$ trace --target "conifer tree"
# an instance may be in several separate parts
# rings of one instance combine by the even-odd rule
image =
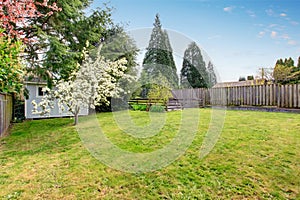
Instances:
[[[38,75],[47,80],[50,85],[53,79],[68,79],[72,71],[77,68],[77,63],[82,63],[83,58],[81,53],[85,46],[87,39],[92,45],[88,48],[94,49],[102,38],[105,38],[107,31],[112,26],[111,15],[111,11],[110,7],[98,8],[89,15],[86,15],[85,13],[92,1],[86,0],[79,1],[75,0],[62,0],[58,1],[54,0],[49,0],[48,4],[56,3],[57,7],[62,11],[57,12],[52,15],[45,15],[45,13],[49,13],[50,8],[37,5],[37,11],[41,13],[42,17],[31,19],[26,22],[27,26],[19,27],[18,31],[22,31],[25,37],[36,42],[31,43],[26,46],[25,53],[26,62],[29,70],[34,74]]]
[[[288,84],[299,83],[300,81],[300,69],[298,66],[294,66],[294,61],[290,56],[287,60],[287,58],[284,59],[284,63],[282,59],[277,60],[273,72],[274,79],[276,83],[284,84]],[[299,62],[299,59],[298,60]],[[299,66],[299,63],[298,64]]]
[[[170,78],[171,82],[172,80],[171,85],[173,81],[173,87],[176,88],[178,87],[178,83],[179,79],[177,73],[176,73],[177,71],[176,66],[173,55],[173,51],[171,46],[168,34],[166,30],[164,30],[165,41],[166,43],[166,48],[168,56],[168,60],[169,64],[168,65],[172,70],[173,73],[170,74],[171,80]]]
[[[294,67],[294,60],[290,57],[287,59],[286,57],[284,64],[286,67]]]
[[[284,65],[284,63],[282,59],[278,59],[276,63],[276,65]]]
[[[141,83],[143,86],[143,97],[149,92],[147,92],[151,86],[150,82],[154,80],[160,74],[166,78],[172,88],[178,88],[178,76],[177,76],[175,63],[173,58],[171,45],[166,31],[162,29],[162,27],[158,13],[156,16],[149,43],[143,62],[143,68],[141,76]]]
[[[210,83],[209,87],[213,87],[217,82],[217,78],[215,73],[213,64],[209,61],[207,68],[208,75],[209,81],[209,85]]]
[[[200,48],[199,48],[195,42],[192,42],[185,51],[184,53],[184,57],[181,72],[181,87],[186,88],[208,88],[210,85],[209,80],[208,73],[205,66],[205,63],[202,56]]]

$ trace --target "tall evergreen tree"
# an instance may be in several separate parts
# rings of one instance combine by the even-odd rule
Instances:
[[[294,67],[294,60],[290,57],[287,59],[286,57],[284,64],[286,67]]]
[[[77,1],[79,0],[62,0],[58,1],[54,0],[49,0],[50,5],[55,2],[61,11],[49,16],[45,15],[41,17],[32,19],[27,21],[28,26],[24,27],[20,27],[26,38],[37,41],[26,46],[25,54],[28,67],[33,73],[39,75],[51,83],[51,79],[67,79],[69,76],[72,70],[76,69],[78,63],[82,63],[83,58],[81,54],[87,40],[92,44],[89,48],[92,49],[100,40],[102,38],[106,36],[106,32],[112,24],[111,19],[111,10],[107,6],[102,9],[99,8],[94,11],[88,17],[84,12],[90,5],[91,1],[87,0]],[[48,13],[50,8],[39,6],[37,4],[37,10],[42,14]]]
[[[209,61],[207,68],[208,75],[209,81],[209,85],[210,83],[209,87],[213,87],[217,82],[217,78],[215,73],[213,64]]]
[[[163,30],[158,13],[155,19],[154,25],[147,50],[143,62],[143,68],[141,76],[141,83],[144,87],[143,92],[144,96],[149,92],[147,92],[152,85],[148,83],[154,80],[160,74],[168,80],[169,84],[172,88],[178,88],[178,77],[176,72],[176,68],[172,53],[172,49],[169,40],[167,32]]]
[[[297,67],[300,72],[300,55],[298,58],[298,62]]]
[[[134,40],[125,32],[123,27],[117,26],[115,26],[107,31],[106,38],[104,42],[103,41],[103,46],[101,50],[101,54],[107,59],[114,61],[118,60],[124,57],[126,58],[127,62],[126,66],[127,68],[126,72],[130,71],[135,76],[137,75],[137,71],[136,66],[137,66],[136,57],[139,51],[137,46],[136,45]],[[97,49],[94,51],[92,51],[94,54],[97,53]]]
[[[166,30],[164,30],[164,35],[166,44],[166,48],[167,52],[166,52],[168,55],[168,63],[169,61],[168,68],[169,66],[172,70],[172,73],[170,74],[171,78],[172,81],[174,82],[173,85],[174,88],[178,87],[179,78],[178,78],[176,65],[174,60],[172,47],[171,46],[168,34]],[[172,85],[172,82],[171,83]]]
[[[275,82],[276,83],[286,84],[290,82],[291,80],[292,68],[290,67],[284,66],[286,65],[276,64],[273,71],[273,74]]]
[[[184,54],[183,62],[181,72],[181,87],[186,88],[207,88],[210,86],[208,73],[205,66],[205,63],[202,56],[200,48],[199,48],[195,42],[192,42],[185,51]]]
[[[116,26],[109,30],[105,39],[102,43],[103,45],[101,50],[101,54],[107,59],[114,61],[120,60],[122,58],[126,58],[127,61],[126,66],[127,68],[124,75],[121,79],[118,79],[118,88],[120,91],[120,95],[119,100],[126,102],[132,97],[128,95],[132,95],[135,96],[137,91],[133,91],[136,87],[138,83],[136,78],[138,73],[137,66],[136,57],[138,53],[138,49],[136,45],[134,40],[124,31],[123,27]],[[112,103],[108,104],[110,105],[104,104],[100,104],[102,105],[96,107],[97,110],[102,112],[105,111],[111,111],[111,107]],[[91,51],[92,57],[95,58],[98,53],[98,49]],[[124,77],[129,75],[131,75],[131,80]],[[108,100],[111,102],[111,98],[109,96]],[[116,99],[113,100],[116,101]],[[116,109],[116,107],[113,108]]]
[[[274,79],[276,83],[285,84],[299,83],[300,81],[300,70],[299,63],[300,57],[299,57],[297,66],[294,66],[294,61],[290,56],[287,60],[287,58],[284,59],[284,63],[282,59],[277,60],[273,72]]]
[[[282,59],[283,58],[279,59],[276,61],[276,65],[284,65],[284,63]]]

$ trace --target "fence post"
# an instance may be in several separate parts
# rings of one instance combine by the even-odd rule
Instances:
[[[294,84],[293,87],[293,107],[296,108],[297,108],[297,84]]]
[[[289,105],[288,105],[291,109],[293,106],[293,85],[288,85],[289,91]]]
[[[259,104],[257,104],[261,106],[262,104],[262,96],[263,98],[262,91],[262,86],[261,85],[257,86],[259,87]]]
[[[270,104],[270,86],[269,85],[265,85],[266,91],[266,106],[269,106]]]
[[[3,97],[0,93],[0,137],[4,131],[4,102],[3,99],[2,101]]]
[[[1,94],[0,92],[0,136],[4,133],[5,133],[9,126],[12,119],[12,113],[13,109],[12,104],[12,96],[7,94]]]
[[[297,98],[298,104],[298,108],[300,108],[300,84],[297,84]]]
[[[279,108],[281,103],[280,102],[280,94],[281,96],[280,92],[281,94],[280,85],[276,84],[276,102],[275,103],[277,104],[277,108],[278,106]]]
[[[281,85],[281,107],[285,107],[286,102],[285,95],[286,97],[285,86],[283,85]]]
[[[273,85],[270,85],[269,88],[269,105],[272,106],[273,106]]]
[[[262,85],[262,104],[263,106],[266,105],[266,89],[265,85]]]

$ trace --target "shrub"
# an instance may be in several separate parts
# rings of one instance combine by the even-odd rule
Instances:
[[[239,81],[246,81],[246,78],[244,77],[239,77]]]
[[[132,110],[137,111],[146,111],[147,106],[144,104],[133,104],[132,106],[131,104]]]
[[[254,80],[254,76],[252,74],[251,76],[247,76],[247,80]]]
[[[165,112],[165,107],[160,105],[152,105],[150,108],[150,112]]]

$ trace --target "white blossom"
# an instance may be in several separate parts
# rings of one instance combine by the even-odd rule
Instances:
[[[127,60],[125,58],[114,61],[107,60],[99,54],[101,47],[98,50],[98,55],[94,60],[87,56],[87,52],[83,51],[84,56],[86,59],[82,66],[72,72],[69,79],[65,81],[63,80],[56,82],[53,91],[48,88],[43,88],[43,92],[46,92],[46,94],[38,105],[34,100],[32,103],[34,108],[33,113],[39,114],[43,115],[49,113],[53,107],[55,98],[61,111],[65,110],[65,107],[74,115],[76,124],[79,112],[81,108],[90,108],[94,109],[96,105],[99,105],[103,103],[110,104],[106,97],[118,97],[119,93],[124,91],[118,86],[118,79],[122,77],[131,81],[135,79],[134,77],[125,73]]]

